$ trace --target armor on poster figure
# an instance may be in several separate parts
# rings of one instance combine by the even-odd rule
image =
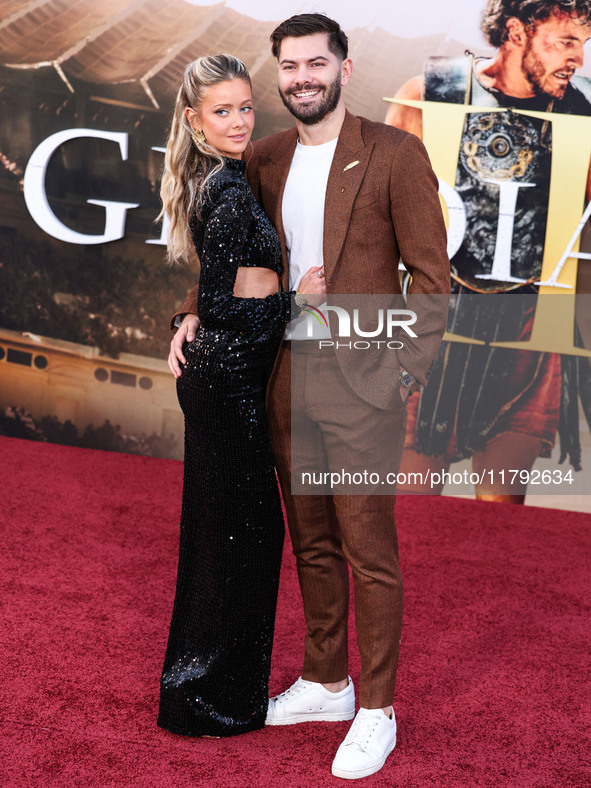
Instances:
[[[512,112],[516,110],[591,115],[591,79],[573,76],[562,99],[542,94],[527,98],[516,98],[483,86],[476,75],[491,59],[473,57],[469,52],[463,57],[455,59],[430,57],[425,66],[423,100],[451,103],[463,103],[481,107],[508,108],[507,112],[479,112],[467,114],[461,143],[455,187],[465,206],[468,224],[464,242],[452,261],[452,272],[457,283],[466,285],[474,292],[508,292],[540,279],[549,194],[552,151],[552,130],[549,121]],[[501,279],[487,279],[493,275],[501,197],[505,183],[515,184],[510,195],[516,197],[511,242],[511,266]]]
[[[498,51],[492,59],[476,58],[470,53],[460,58],[429,57],[423,75],[403,86],[395,97],[490,107],[492,112],[467,113],[459,153],[455,187],[466,210],[466,232],[462,245],[451,260],[453,292],[449,331],[484,340],[510,341],[527,336],[534,313],[532,298],[541,274],[549,196],[552,155],[552,124],[545,119],[519,114],[512,110],[591,115],[591,81],[572,74],[583,64],[583,46],[591,34],[591,4],[586,0],[529,0],[490,0],[483,18],[483,30]],[[571,407],[573,382],[589,361],[522,351],[449,343],[442,348],[420,400],[409,405],[409,426],[401,470],[447,469],[450,463],[472,455],[475,471],[512,466],[529,470],[538,455],[548,456],[560,425],[562,455],[568,454],[573,466],[579,467],[578,411]],[[386,121],[420,135],[422,130],[420,110],[392,103]],[[525,488],[500,488],[499,484],[475,490],[480,497],[501,496],[506,500],[522,501]],[[513,296],[500,299],[472,294],[509,293]],[[512,218],[507,227],[498,225],[508,214]]]

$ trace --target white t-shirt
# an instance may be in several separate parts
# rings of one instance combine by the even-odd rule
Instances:
[[[303,145],[298,141],[284,190],[282,205],[282,218],[286,241],[289,269],[289,290],[296,290],[302,277],[310,267],[323,265],[324,206],[329,173],[338,139],[319,145]],[[289,322],[284,339],[330,338],[330,332],[326,327],[322,330],[317,320],[303,317]],[[314,332],[312,336],[308,336],[308,325],[314,325]]]

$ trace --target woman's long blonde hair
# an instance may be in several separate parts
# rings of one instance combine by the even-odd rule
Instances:
[[[199,112],[207,89],[224,81],[237,78],[245,80],[251,87],[251,80],[245,65],[236,57],[226,54],[202,56],[187,65],[177,97],[169,136],[166,147],[165,160],[160,193],[163,206],[159,219],[166,214],[169,220],[167,239],[167,255],[169,263],[188,261],[194,259],[195,253],[189,231],[189,220],[194,207],[197,211],[205,196],[210,178],[224,167],[223,155],[205,140],[200,142],[193,139],[194,132],[184,111],[188,106]]]

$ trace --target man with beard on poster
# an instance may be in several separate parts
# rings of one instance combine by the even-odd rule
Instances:
[[[490,44],[499,48],[493,58],[476,58],[469,52],[458,58],[432,57],[427,60],[423,75],[411,79],[395,94],[395,99],[435,101],[495,108],[507,108],[507,112],[474,112],[466,115],[455,184],[466,211],[466,232],[461,247],[452,258],[452,305],[449,326],[454,333],[496,341],[510,319],[519,319],[513,326],[520,339],[531,329],[532,305],[542,269],[552,161],[552,125],[545,119],[516,113],[511,110],[591,115],[591,81],[574,74],[583,64],[583,49],[591,34],[591,2],[587,0],[489,0],[481,26]],[[580,455],[577,408],[568,407],[580,376],[587,375],[588,360],[548,354],[451,344],[442,346],[426,391],[410,405],[407,436],[401,466],[402,472],[448,471],[450,463],[472,456],[473,469],[484,481],[475,487],[477,498],[523,503],[526,484],[503,485],[501,470],[520,469],[529,472],[538,456],[549,457],[559,428],[562,452],[578,470]],[[496,248],[502,184],[518,184],[510,253],[510,274],[503,280],[491,277]],[[391,103],[385,121],[422,137],[422,112],[418,108]],[[484,300],[473,293],[503,293],[500,302],[493,295]],[[591,173],[587,185],[587,198],[591,197]],[[524,293],[523,308],[514,296]],[[414,486],[413,491],[433,491]],[[516,340],[516,333],[502,339]]]
[[[297,127],[255,142],[246,173],[254,193],[278,230],[288,267],[283,287],[291,286],[311,264],[324,266],[327,294],[402,295],[398,267],[401,254],[413,276],[410,294],[446,302],[433,316],[418,353],[396,353],[396,367],[384,366],[370,376],[354,353],[318,353],[318,342],[292,339],[286,332],[269,386],[268,409],[271,440],[285,504],[306,616],[305,656],[302,674],[289,689],[269,701],[267,725],[289,725],[302,722],[351,720],[355,715],[355,696],[348,669],[349,564],[353,574],[357,636],[361,658],[360,709],[334,760],[331,773],[346,779],[362,778],[381,769],[396,743],[396,723],[392,706],[401,635],[403,593],[392,494],[292,494],[292,438],[301,440],[300,424],[311,434],[310,453],[319,445],[330,467],[340,467],[342,449],[351,453],[383,442],[384,413],[393,427],[393,442],[388,445],[397,467],[405,435],[405,399],[424,382],[445,328],[449,279],[445,228],[434,175],[422,142],[412,134],[352,115],[346,109],[341,89],[350,81],[353,65],[348,56],[348,40],[338,23],[321,14],[299,14],[280,24],[271,35],[273,55],[278,59],[279,92]],[[170,367],[177,376],[185,340],[192,341],[198,321],[195,289],[176,314],[185,316],[171,345]],[[292,392],[292,364],[296,370],[294,379],[307,396]]]

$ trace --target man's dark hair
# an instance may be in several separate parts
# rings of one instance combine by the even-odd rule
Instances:
[[[272,47],[272,53],[275,58],[279,58],[281,43],[285,37],[300,37],[323,33],[328,34],[328,49],[341,61],[348,57],[348,39],[338,23],[324,14],[312,13],[295,15],[279,24],[270,36]]]
[[[507,21],[513,17],[519,19],[526,28],[533,29],[536,23],[544,21],[554,14],[561,13],[567,13],[582,24],[591,25],[591,0],[489,0],[487,7],[482,16],[482,29],[491,46],[500,47],[508,38]]]

